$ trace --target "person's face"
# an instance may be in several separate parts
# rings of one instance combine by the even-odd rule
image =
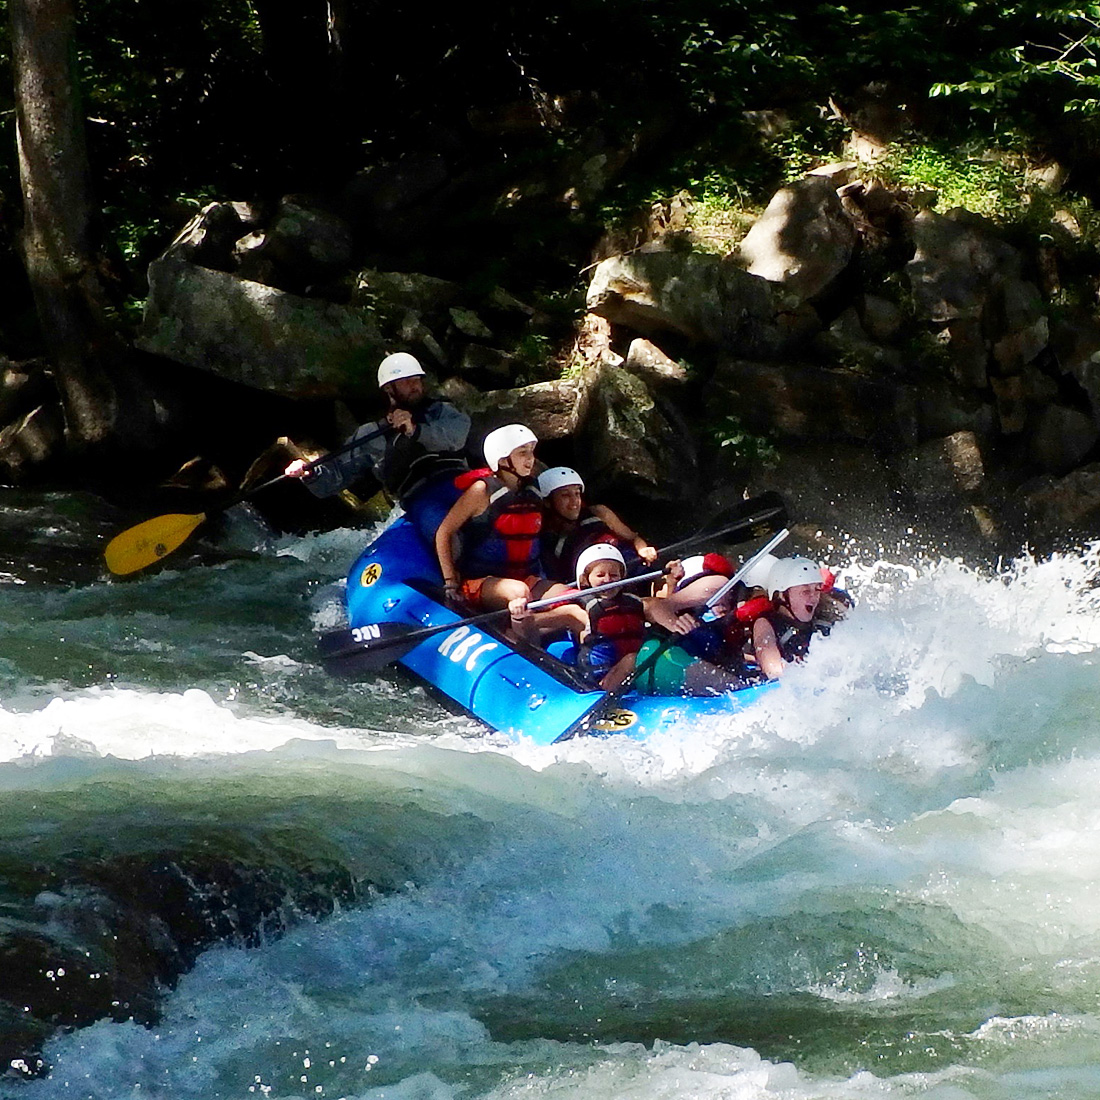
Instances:
[[[549,495],[549,501],[552,511],[566,521],[575,522],[579,518],[583,505],[583,494],[579,485],[568,485],[555,490]]]
[[[423,377],[418,375],[398,379],[388,384],[386,388],[396,407],[408,408],[417,404],[423,399],[424,395]]]
[[[820,583],[793,586],[786,591],[788,605],[792,616],[798,621],[807,623],[812,621],[820,601],[822,588]]]
[[[589,567],[587,574],[588,586],[595,587],[623,579],[623,567],[616,561],[609,559],[601,559]]]
[[[535,443],[531,442],[516,448],[510,453],[506,461],[508,467],[513,473],[522,478],[530,477],[533,473],[535,461]]]

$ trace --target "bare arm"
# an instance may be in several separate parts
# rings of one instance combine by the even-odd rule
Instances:
[[[763,618],[758,618],[753,625],[752,636],[754,653],[758,664],[769,680],[780,679],[784,670],[784,662],[779,650],[774,630],[770,622]]]
[[[661,597],[644,597],[643,601],[646,619],[676,634],[688,634],[700,624],[691,613],[678,611],[673,604],[672,600]]]
[[[662,598],[671,597],[675,592],[677,586],[684,576],[684,571],[682,563],[679,559],[675,559],[667,564],[665,575],[656,583],[653,595]]]
[[[445,585],[449,588],[457,588],[460,580],[453,554],[453,538],[469,520],[485,511],[489,503],[486,483],[480,479],[472,484],[455,503],[440,524],[435,537],[435,547]]]
[[[651,564],[656,560],[657,554],[656,548],[650,546],[642,536],[636,533],[617,516],[611,509],[601,505],[593,505],[592,511],[608,528],[617,537],[631,544],[641,560],[647,564]]]

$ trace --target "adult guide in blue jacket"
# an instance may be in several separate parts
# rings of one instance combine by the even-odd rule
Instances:
[[[311,492],[318,497],[330,497],[353,482],[368,469],[379,479],[388,493],[403,504],[427,484],[444,478],[452,479],[468,468],[463,453],[470,427],[470,418],[450,403],[440,399],[425,399],[408,410],[412,418],[413,430],[409,433],[391,428],[387,418],[360,425],[349,442],[365,436],[363,444],[319,463],[306,483]]]

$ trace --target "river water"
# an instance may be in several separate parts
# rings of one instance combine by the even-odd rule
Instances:
[[[310,632],[331,614],[331,590],[365,541],[362,531],[272,539],[243,520],[215,559],[112,582],[98,564],[104,539],[124,524],[78,498],[4,496],[0,511],[0,941],[45,944],[21,980],[37,1000],[16,1009],[61,1024],[72,1002],[94,1007],[39,1043],[40,1077],[28,1077],[30,1051],[0,1079],[0,1097],[353,1098],[416,1100],[537,1097],[730,1100],[891,1097],[992,1098],[1100,1096],[1100,632],[1097,548],[985,570],[848,543],[830,560],[860,601],[847,624],[815,643],[811,660],[738,722],[682,727],[641,745],[616,737],[541,748],[492,735],[394,673],[358,685],[330,681],[314,662]],[[136,1012],[122,994],[96,999],[140,953],[104,945],[151,942],[140,922],[142,888],[170,868],[218,866],[233,890],[207,891],[205,927]],[[240,868],[262,869],[268,916],[247,921]],[[180,937],[163,907],[157,928]]]

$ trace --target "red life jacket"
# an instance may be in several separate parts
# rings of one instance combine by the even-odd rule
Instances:
[[[494,472],[487,467],[484,467],[465,471],[454,477],[454,484],[457,489],[464,491],[478,480],[487,480],[494,476]]]
[[[619,592],[602,597],[596,595],[580,603],[589,615],[590,632],[583,646],[590,648],[603,643],[610,643],[615,647],[616,660],[628,654],[638,652],[643,643],[646,623],[643,604],[640,598],[632,594]]]
[[[765,596],[758,596],[746,601],[738,606],[724,621],[724,653],[739,658],[746,644],[750,643],[752,626],[756,619],[775,610],[775,604]]]
[[[510,489],[495,475],[473,470],[474,480],[484,480],[489,494],[489,505],[485,512],[469,520],[462,529],[461,537],[463,545],[458,564],[459,571],[468,579],[491,576],[519,579],[542,575],[539,557],[539,534],[542,523],[541,499],[531,486],[523,486],[515,490]]]

